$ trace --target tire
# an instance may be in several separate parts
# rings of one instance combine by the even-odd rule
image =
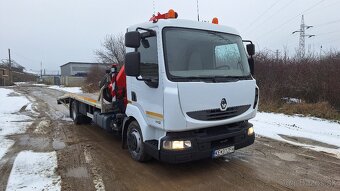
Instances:
[[[72,115],[71,116],[73,120],[75,125],[80,125],[82,121],[81,118],[82,118],[81,115],[78,110],[78,105],[77,101],[73,101],[72,103],[71,112]]]
[[[139,123],[138,125],[137,121],[133,121],[129,124],[127,132],[127,146],[131,156],[134,160],[141,162],[145,162],[150,160],[152,157],[148,155],[145,151],[145,145],[144,147],[143,137],[140,128]]]
[[[106,87],[103,91],[102,97],[103,95],[104,100],[110,103],[112,102],[112,96],[110,92],[109,91],[108,87]]]

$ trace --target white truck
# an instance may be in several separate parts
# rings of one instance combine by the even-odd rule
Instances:
[[[122,137],[122,147],[128,149],[133,159],[140,161],[146,161],[152,158],[171,163],[179,163],[208,158],[217,158],[254,143],[255,136],[252,124],[247,121],[255,116],[258,108],[259,90],[252,75],[254,71],[254,62],[253,57],[255,48],[251,41],[243,41],[237,31],[230,27],[219,25],[216,18],[213,23],[201,22],[177,19],[177,14],[170,10],[167,14],[153,16],[149,22],[128,27],[125,37],[126,54],[124,67],[118,73],[115,66],[108,72],[106,83],[102,87],[98,98],[90,94],[66,94],[58,99],[58,103],[66,104],[70,109],[70,115],[76,124],[92,122],[109,131],[118,132]],[[246,47],[248,56],[245,49],[244,43],[248,43]]]

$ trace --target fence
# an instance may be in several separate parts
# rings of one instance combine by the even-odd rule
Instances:
[[[86,79],[86,77],[82,77],[70,76],[62,76],[61,79],[61,85],[67,86],[70,87],[79,87],[83,86]]]

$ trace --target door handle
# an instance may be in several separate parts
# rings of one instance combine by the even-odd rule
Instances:
[[[137,97],[135,92],[133,91],[131,91],[131,97],[132,101],[133,101],[137,102]]]

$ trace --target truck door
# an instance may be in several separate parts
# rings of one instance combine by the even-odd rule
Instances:
[[[148,37],[142,38],[140,47],[136,50],[140,52],[141,57],[140,74],[143,80],[134,79],[131,84],[131,99],[140,109],[144,114],[147,120],[148,125],[160,128],[163,128],[163,93],[162,82],[160,79],[160,74],[158,54],[157,45],[157,36],[152,36]]]

